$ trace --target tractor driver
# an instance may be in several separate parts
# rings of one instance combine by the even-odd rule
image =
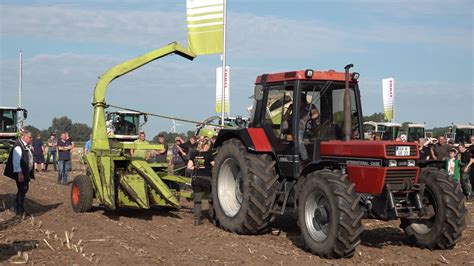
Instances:
[[[317,125],[317,121],[320,115],[319,111],[315,105],[308,103],[306,99],[306,95],[302,93],[300,96],[299,116],[298,125],[298,143],[300,156],[300,160],[305,161],[309,159],[308,154],[306,148],[304,144],[304,139],[314,139],[315,135],[315,130]],[[290,105],[287,112],[284,116],[284,121],[282,127],[285,132],[291,132],[291,123],[293,115],[292,110],[292,105]]]

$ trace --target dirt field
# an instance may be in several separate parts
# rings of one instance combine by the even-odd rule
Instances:
[[[29,264],[89,264],[93,263],[114,265],[123,264],[206,264],[295,265],[375,263],[418,264],[474,264],[474,202],[467,202],[469,222],[462,239],[453,250],[431,251],[415,247],[407,240],[402,230],[398,228],[399,222],[388,223],[371,220],[364,221],[365,230],[362,236],[362,242],[358,247],[355,255],[352,259],[332,260],[322,259],[305,251],[301,247],[303,243],[295,221],[288,219],[278,219],[273,227],[281,229],[280,236],[269,234],[254,236],[247,236],[232,234],[217,228],[207,221],[202,226],[194,227],[191,210],[192,204],[184,201],[180,211],[159,210],[141,211],[133,210],[107,211],[100,207],[95,207],[91,213],[77,214],[71,210],[69,196],[69,187],[56,184],[56,172],[39,173],[36,180],[31,183],[26,202],[26,210],[33,216],[23,220],[15,218],[12,209],[16,188],[13,181],[0,175],[0,264],[8,264],[16,259],[23,260],[27,255]],[[72,176],[83,173],[76,162]],[[22,258],[15,257],[20,250]],[[64,234],[68,234],[69,245]],[[0,166],[1,174],[4,166]]]

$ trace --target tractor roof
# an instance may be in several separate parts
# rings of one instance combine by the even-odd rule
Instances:
[[[397,123],[389,122],[379,122],[376,124],[389,127],[401,127],[401,124]]]
[[[111,113],[126,114],[141,114],[141,113],[133,111],[121,110],[120,111],[116,111]]]
[[[461,129],[474,129],[474,125],[467,125],[463,124],[465,125],[461,124],[454,124],[455,127]]]
[[[275,73],[267,74],[267,82],[278,82],[294,80],[320,80],[325,81],[329,80],[336,81],[345,81],[345,72],[336,72],[335,70],[323,71],[314,71],[313,69],[313,74],[311,78],[306,78],[305,74],[306,70],[297,70],[299,71],[294,71]],[[256,84],[261,84],[262,78],[263,75],[259,75],[256,80]],[[356,82],[355,80],[351,80],[351,82]]]
[[[424,124],[411,123],[407,125],[409,128],[425,128],[425,124]]]
[[[0,106],[0,110],[20,110],[23,108],[17,107],[10,107]]]

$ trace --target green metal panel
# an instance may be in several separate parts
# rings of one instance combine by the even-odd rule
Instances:
[[[159,177],[163,180],[172,181],[179,183],[186,183],[191,184],[192,179],[187,177],[172,175],[170,175],[158,173]]]
[[[118,204],[122,206],[133,207],[137,207],[146,209],[150,209],[150,203],[148,197],[148,192],[146,182],[140,175],[136,174],[134,175],[124,175],[120,177],[120,183],[121,187],[126,193],[122,195],[119,190],[118,199]]]
[[[149,191],[148,195],[149,195],[150,204],[153,206],[163,206],[174,207],[178,207],[175,205],[170,205],[159,193],[159,192],[154,189],[150,187],[149,186]]]
[[[113,167],[114,167],[112,158],[109,156],[99,156],[100,168],[100,178],[102,185],[103,196],[103,201],[102,203],[111,209],[115,209],[115,190],[113,176],[114,171]]]
[[[104,202],[104,193],[103,188],[98,169],[97,162],[97,158],[94,153],[88,153],[86,156],[86,161],[88,168],[88,174],[92,181],[94,187],[95,195],[96,193],[96,198],[98,198],[101,203]]]
[[[136,209],[143,208],[134,200],[133,200],[125,190],[123,187],[119,187],[117,190],[117,202],[118,206],[122,207],[133,208],[138,208]]]
[[[154,171],[145,160],[133,159],[131,162],[132,166],[147,180],[149,184],[154,190],[158,191],[161,195],[167,202],[173,206],[178,207],[179,203],[178,201],[168,187]]]
[[[164,149],[164,145],[160,144],[149,144],[141,143],[127,142],[129,143],[123,142],[117,142],[117,143],[112,144],[113,148],[122,149],[127,149],[146,150],[162,150]]]

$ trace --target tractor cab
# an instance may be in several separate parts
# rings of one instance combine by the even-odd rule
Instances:
[[[343,140],[344,114],[344,105],[345,77],[344,73],[332,71],[322,72],[310,70],[306,70],[258,76],[256,83],[253,112],[250,119],[250,127],[263,128],[272,146],[281,166],[282,174],[292,176],[298,176],[298,169],[293,167],[294,163],[298,162],[302,164],[316,159],[319,155],[319,144],[325,140]],[[351,118],[350,133],[350,139],[362,139],[364,135],[362,123],[362,117],[359,88],[357,83],[358,73],[351,73],[349,83],[350,113]]]
[[[416,141],[420,139],[425,137],[425,124],[419,124],[412,123],[408,124],[406,129],[407,141],[410,142]]]
[[[26,109],[15,107],[0,107],[0,163],[5,161],[8,157],[9,151],[13,144],[15,143],[19,129],[24,119],[26,119],[28,113]],[[22,113],[22,116],[19,114]]]
[[[22,108],[12,107],[0,107],[0,138],[7,138],[16,137],[19,127],[19,123],[20,123],[27,118],[27,110]],[[19,113],[22,113],[22,118],[18,118],[20,117]]]
[[[468,124],[470,125],[454,124],[453,124],[449,131],[446,135],[447,140],[453,140],[456,146],[460,143],[469,143],[470,141],[470,137],[474,135],[474,125]]]
[[[127,141],[135,140],[139,138],[139,133],[141,128],[147,121],[147,115],[142,113],[130,111],[115,111],[106,113],[106,121],[107,133],[109,138],[118,140]],[[143,123],[141,123],[141,117],[143,117]]]
[[[382,140],[394,140],[399,136],[399,132],[401,127],[401,124],[397,123],[387,122],[381,122],[376,124],[378,124],[378,131],[381,132],[381,136]]]

